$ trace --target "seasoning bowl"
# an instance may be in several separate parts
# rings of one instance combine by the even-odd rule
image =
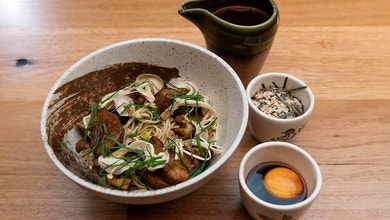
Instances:
[[[239,188],[242,201],[248,213],[255,219],[299,219],[310,207],[319,195],[322,185],[322,175],[319,167],[314,158],[301,148],[290,143],[277,141],[273,142],[268,142],[259,144],[250,149],[244,156],[240,163],[239,170]],[[294,170],[302,179],[304,186],[304,198],[297,201],[292,202],[290,197],[290,203],[286,204],[277,203],[273,201],[266,200],[268,195],[267,189],[265,185],[268,173],[272,172],[272,168],[268,167],[260,171],[259,166],[266,166],[271,163],[276,164],[283,164]],[[250,185],[248,176],[254,172],[256,176],[256,184]],[[283,202],[287,203],[286,198],[282,198]],[[291,182],[287,181],[288,182],[287,186],[291,186]],[[286,187],[286,185],[278,185]],[[275,182],[276,184],[281,182]],[[280,187],[278,189],[284,189]]]
[[[288,142],[302,131],[309,120],[314,108],[314,96],[310,88],[301,80],[293,75],[277,72],[271,72],[259,75],[251,80],[246,89],[249,108],[249,117],[248,126],[253,136],[260,142],[275,141],[281,141]],[[301,104],[303,108],[302,113],[298,116],[290,118],[278,118],[270,115],[259,109],[257,105],[252,100],[257,92],[260,90],[265,90],[270,87],[274,88],[277,87],[295,97]],[[275,96],[276,103],[282,102],[279,96]],[[275,93],[270,95],[274,97]],[[274,113],[277,114],[282,115],[282,113]]]
[[[62,74],[49,93],[44,104],[41,117],[41,134],[44,148],[57,169],[72,181],[95,195],[120,203],[131,204],[154,204],[173,200],[193,192],[211,180],[232,155],[238,146],[245,132],[248,118],[248,107],[244,87],[234,70],[223,60],[211,52],[199,46],[178,40],[159,38],[140,38],[116,43],[97,50],[78,61]],[[99,100],[105,95],[123,88],[124,84],[136,80],[137,74],[152,73],[163,77],[163,72],[176,70],[180,76],[196,84],[201,92],[209,98],[216,112],[218,119],[218,126],[215,144],[222,148],[222,153],[213,155],[208,167],[198,175],[182,182],[165,188],[139,191],[124,190],[101,184],[101,179],[98,174],[92,175],[88,165],[80,165],[79,161],[80,157],[72,150],[70,142],[80,140],[79,134],[73,133],[76,124],[81,121],[92,101]],[[122,69],[124,63],[133,63],[130,68]],[[135,66],[147,66],[147,68],[132,68]],[[74,192],[68,192],[77,194],[78,190]],[[107,67],[111,67],[108,72]]]

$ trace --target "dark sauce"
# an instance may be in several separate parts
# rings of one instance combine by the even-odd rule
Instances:
[[[250,26],[257,25],[263,23],[268,20],[271,16],[270,12],[268,12],[259,8],[257,8],[246,6],[227,6],[214,11],[214,14],[220,18],[228,22],[239,25]]]
[[[305,183],[302,177],[295,169],[288,165],[282,163],[276,162],[265,162],[267,163],[262,163],[253,168],[249,173],[246,180],[246,183],[249,188],[256,196],[264,201],[274,204],[279,205],[289,205],[297,203],[302,201],[306,199],[307,195],[307,188]],[[300,194],[295,197],[291,198],[285,198],[277,197],[267,190],[264,184],[264,178],[267,173],[274,168],[278,167],[284,167],[290,169],[299,175],[303,184],[303,190]]]

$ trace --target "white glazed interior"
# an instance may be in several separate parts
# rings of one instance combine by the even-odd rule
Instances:
[[[203,48],[185,42],[174,40],[154,38],[150,39],[139,39],[126,41],[114,44],[98,50],[86,56],[72,66],[60,77],[51,90],[44,104],[41,119],[41,133],[44,146],[49,156],[55,164],[65,175],[78,184],[92,191],[105,198],[118,202],[132,204],[150,204],[163,202],[178,198],[195,190],[211,179],[216,171],[224,164],[233,153],[239,144],[245,132],[248,116],[248,110],[244,87],[236,74],[230,66],[220,58]],[[92,183],[69,170],[68,165],[63,163],[53,149],[50,143],[50,133],[47,133],[47,126],[58,126],[53,122],[47,123],[49,117],[61,108],[61,104],[50,106],[60,96],[54,92],[64,84],[92,71],[100,69],[108,65],[125,62],[145,62],[150,64],[179,69],[179,74],[196,83],[204,94],[209,96],[219,115],[219,123],[218,144],[224,147],[224,153],[216,158],[205,172],[194,178],[172,187],[144,192],[129,192],[106,188]]]
[[[266,216],[271,217],[286,215],[292,216],[295,219],[299,218],[311,205],[318,195],[322,186],[322,175],[319,167],[314,159],[305,151],[297,146],[290,143],[282,142],[267,142],[255,146],[245,154],[240,164],[239,171],[239,180],[241,196],[245,206],[249,213],[256,216],[260,213]],[[262,200],[252,193],[246,184],[246,178],[251,170],[260,163],[272,161],[281,162],[291,166],[297,170],[302,176],[306,183],[308,196],[304,201],[290,205],[277,205],[266,202]]]

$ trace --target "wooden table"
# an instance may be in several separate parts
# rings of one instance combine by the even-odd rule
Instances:
[[[118,0],[114,1],[94,0],[63,1],[59,0],[0,0],[0,213],[1,219],[127,219],[249,219],[241,201],[237,183],[238,165],[245,152],[258,143],[247,131],[235,154],[213,180],[198,190],[177,200],[155,205],[137,206],[113,203],[95,196],[82,189],[62,174],[49,159],[43,147],[40,136],[40,115],[45,98],[53,84],[64,71],[83,56],[101,47],[120,41],[144,37],[165,37],[187,41],[204,47],[205,43],[199,30],[191,23],[178,15],[177,10],[183,0]],[[310,0],[276,0],[281,14],[281,21],[277,37],[262,72],[278,71],[287,72],[300,77],[310,85],[315,94],[316,104],[311,120],[303,132],[292,141],[310,153],[317,161],[323,173],[323,188],[318,198],[302,219],[390,219],[390,11],[390,2],[377,0],[330,0],[326,1]],[[16,62],[21,59],[27,59],[27,65],[18,67]]]

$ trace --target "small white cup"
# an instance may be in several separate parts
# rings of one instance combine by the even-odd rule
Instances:
[[[305,151],[297,146],[290,143],[274,141],[276,142],[268,142],[257,145],[247,152],[240,163],[239,170],[239,185],[242,201],[248,213],[255,219],[273,219],[277,220],[288,219],[297,219],[303,215],[312,204],[318,195],[322,185],[322,177],[320,169],[315,160]],[[251,191],[246,183],[247,176],[254,167],[265,162],[280,162],[289,165],[299,172],[306,184],[307,196],[305,200],[291,205],[277,205],[264,201],[258,197]]]
[[[309,87],[293,91],[290,93],[300,100],[303,106],[304,113],[298,117],[287,119],[281,119],[268,115],[257,108],[251,99],[256,92],[261,88],[263,83],[266,86],[272,86],[274,82],[279,87],[283,87],[286,77],[288,77],[285,87],[287,90],[301,87],[306,85],[303,81],[294,76],[284,73],[272,72],[259,75],[251,80],[246,89],[247,97],[249,105],[249,115],[248,126],[253,136],[260,142],[275,141],[283,141],[287,142],[300,133],[307,123],[314,109],[314,95]]]

